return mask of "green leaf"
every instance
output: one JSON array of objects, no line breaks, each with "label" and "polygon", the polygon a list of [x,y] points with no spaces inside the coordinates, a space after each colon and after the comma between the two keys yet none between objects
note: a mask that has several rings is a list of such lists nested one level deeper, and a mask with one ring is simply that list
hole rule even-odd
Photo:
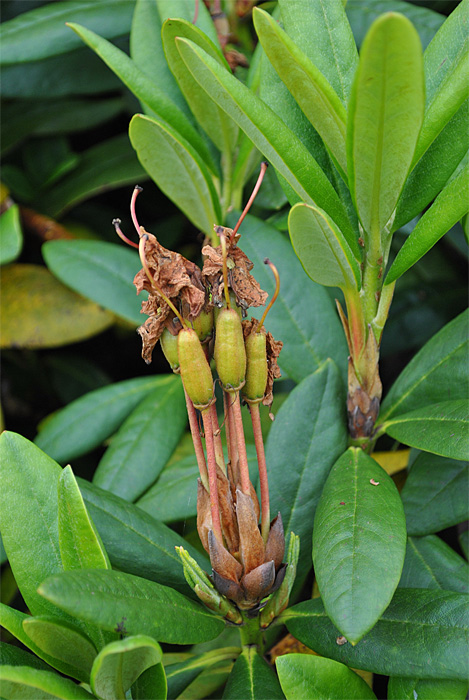
[{"label": "green leaf", "polygon": [[108,40],[129,32],[133,7],[133,0],[101,0],[98,4],[94,2],[58,2],[24,12],[13,19],[2,24],[0,35],[2,46],[1,64],[4,65],[34,61],[70,52],[80,46],[80,40],[68,30],[64,23],[71,21],[84,22],[91,28],[99,30]]},{"label": "green leaf", "polygon": [[158,700],[166,700],[167,696],[167,683],[165,671],[162,662],[147,669],[136,681],[132,687],[131,692],[133,700],[148,700],[148,698],[158,698]]},{"label": "green leaf", "polygon": [[70,26],[81,38],[111,69],[141,102],[148,106],[165,125],[170,125],[186,141],[197,151],[214,174],[217,174],[217,170],[206,144],[193,125],[170,98],[123,52],[101,37],[85,28],[75,24],[70,24]]},{"label": "green leaf", "polygon": [[131,121],[129,129],[130,140],[142,165],[158,186],[181,210],[194,224],[209,236],[213,230],[213,225],[222,220],[219,202],[212,178],[204,162],[197,152],[175,129],[161,121],[142,115],[135,115]]},{"label": "green leaf", "polygon": [[[278,361],[283,373],[297,383],[318,369],[328,357],[332,358],[339,368],[346,368],[347,350],[344,335],[333,303],[325,289],[306,278],[299,262],[291,246],[284,236],[272,226],[248,215],[242,225],[243,234],[240,243],[242,249],[254,263],[254,274],[261,287],[272,295],[276,286],[271,272],[262,262],[268,256],[277,267],[281,281],[280,294],[268,315],[268,326],[275,338],[284,340],[284,345]],[[228,225],[234,225],[235,219],[233,215],[228,221]]]},{"label": "green leaf", "polygon": [[121,570],[163,583],[189,595],[190,591],[185,579],[180,559],[175,550],[175,546],[183,546],[189,553],[203,568],[208,569],[210,562],[181,536],[136,506],[95,486],[84,480],[78,479],[87,508],[102,539],[112,564]]},{"label": "green leaf", "polygon": [[436,535],[429,535],[425,537],[408,537],[406,556],[399,587],[408,588],[422,588],[433,589],[437,588],[465,593],[469,593],[469,564]]},{"label": "green leaf", "polygon": [[109,631],[115,630],[117,625],[125,621],[125,629],[129,635],[146,634],[160,641],[176,644],[193,644],[213,639],[220,634],[224,627],[224,622],[209,612],[204,607],[170,588],[126,573],[115,571],[72,571],[48,578],[39,588],[40,594],[77,617],[93,623]]},{"label": "green leaf", "polygon": [[21,648],[0,641],[0,666],[6,665],[15,666],[30,666],[34,668],[45,670],[50,670],[47,664],[37,657]]},{"label": "green leaf", "polygon": [[292,188],[300,199],[323,208],[334,220],[344,233],[352,238],[355,234],[351,226],[345,209],[336,192],[319,166],[300,141],[273,111],[236,78],[228,73],[213,59],[193,43],[184,39],[177,39],[176,43],[187,66],[197,81],[210,95],[215,102],[230,115],[256,146],[271,162]]},{"label": "green leaf", "polygon": [[421,589],[397,589],[391,603],[373,629],[355,647],[349,643],[337,644],[337,630],[328,618],[319,599],[303,602],[289,609],[282,617],[291,633],[300,641],[318,653],[355,668],[368,670],[378,674],[428,678],[443,678],[466,679],[467,660],[466,656],[469,609],[467,595],[446,591],[430,591]]},{"label": "green leaf", "polygon": [[407,530],[410,535],[424,535],[434,533],[469,519],[469,505],[466,492],[469,475],[469,462],[446,459],[429,453],[421,453],[413,464],[401,494],[406,516]]},{"label": "green leaf", "polygon": [[350,448],[334,465],[328,477],[316,510],[313,534],[313,561],[316,579],[329,618],[351,643],[356,644],[375,624],[389,604],[400,578],[405,556],[406,544],[405,516],[399,494],[393,481],[379,465],[359,448]]},{"label": "green leaf", "polygon": [[[298,564],[298,577],[311,567],[311,538],[314,515],[322,490],[333,464],[347,447],[347,433],[342,410],[344,389],[338,370],[332,361],[328,360],[315,372],[295,387],[281,407],[269,433],[266,448],[266,457],[269,468],[269,483],[272,515],[281,511],[285,532],[292,531],[301,538],[300,558]],[[295,444],[295,450],[290,449]]]},{"label": "green leaf", "polygon": [[467,399],[445,401],[424,407],[399,416],[385,422],[382,427],[385,432],[404,444],[452,459],[465,459],[469,453],[469,405]]},{"label": "green leaf", "polygon": [[207,37],[216,47],[220,49],[219,41],[214,21],[209,11],[206,7],[200,6],[194,22],[196,4],[194,0],[186,1],[188,0],[171,0],[171,3],[157,3],[158,10],[162,24],[169,18],[178,18],[192,23],[207,36]]},{"label": "green leaf", "polygon": [[65,287],[43,266],[17,263],[5,268],[2,272],[2,292],[0,312],[2,321],[0,347],[39,348],[55,347],[80,341],[96,335],[109,327],[114,321],[113,316],[90,301],[82,298]]},{"label": "green leaf", "polygon": [[1,215],[0,222],[0,265],[4,265],[13,261],[20,255],[23,244],[23,236],[20,221],[18,205],[12,205]]},{"label": "green leaf", "polygon": [[300,260],[306,273],[314,281],[325,286],[359,289],[361,285],[361,275],[359,265],[342,233],[327,214],[319,208],[303,204],[297,204],[291,209],[288,220],[290,236],[295,252]]},{"label": "green leaf", "polygon": [[90,451],[100,445],[105,439],[114,434],[133,409],[162,383],[166,383],[167,375],[160,376],[140,377],[119,382],[94,390],[75,400],[49,418],[39,429],[39,433],[35,440],[37,446],[58,462],[65,463]]},{"label": "green leaf", "polygon": [[163,655],[161,648],[157,642],[150,637],[142,635],[135,635],[110,643],[102,650],[95,659],[91,673],[90,685],[96,696],[105,700],[114,700],[118,698],[123,698],[137,678],[149,668],[160,663]]},{"label": "green leaf", "polygon": [[46,657],[52,657],[66,664],[74,670],[72,676],[84,682],[88,682],[94,659],[97,653],[93,644],[77,627],[64,623],[55,618],[43,616],[37,617],[26,617],[23,622],[23,628],[26,634],[43,653]]},{"label": "green leaf", "polygon": [[180,695],[178,700],[192,700],[205,698],[214,696],[215,692],[225,686],[233,667],[233,662],[227,662],[215,665],[199,674]]},{"label": "green leaf", "polygon": [[297,700],[301,697],[313,700],[328,700],[332,698],[336,700],[371,700],[377,697],[362,678],[344,665],[332,660],[308,654],[302,654],[290,653],[276,658],[276,665],[281,685],[287,700]]},{"label": "green leaf", "polygon": [[469,320],[469,312],[465,311],[449,323],[427,342],[401,373],[390,389],[382,404],[379,420],[384,421],[392,417],[401,415],[417,408],[436,403],[444,397],[448,399],[462,399],[468,397],[469,387],[469,379],[467,371],[467,354],[468,350],[467,327]]},{"label": "green leaf", "polygon": [[174,375],[167,375],[157,388],[142,401],[127,418],[115,436],[100,462],[93,478],[93,483],[129,501],[135,500],[155,481],[178,443],[187,423],[187,414],[183,387],[180,378]]},{"label": "green leaf", "polygon": [[64,284],[110,310],[134,325],[138,325],[144,320],[140,313],[141,301],[137,298],[135,288],[132,282],[141,265],[138,255],[135,251],[115,244],[99,241],[74,240],[70,241],[61,240],[46,242],[42,248],[44,258],[49,268]]},{"label": "green leaf", "polygon": [[389,13],[377,19],[371,27],[363,44],[349,107],[347,156],[350,189],[361,221],[366,233],[378,241],[384,234],[385,228],[392,217],[411,164],[423,117],[424,99],[423,63],[420,40],[412,24],[401,14]]},{"label": "green leaf", "polygon": [[469,684],[465,681],[436,679],[426,679],[395,677],[390,677],[388,685],[388,700],[415,700],[416,696],[420,700],[465,700],[469,688]]},{"label": "green leaf", "polygon": [[346,131],[346,111],[337,94],[320,71],[278,25],[268,13],[256,8],[253,14],[254,24],[260,41],[271,63],[307,117],[327,146],[345,179],[347,170],[345,141]]},{"label": "green leaf", "polygon": [[242,653],[238,656],[228,680],[223,696],[223,700],[260,700],[265,697],[271,700],[283,699],[284,695],[280,686],[279,682],[272,669],[257,651],[257,646],[244,646]]},{"label": "green leaf", "polygon": [[460,169],[458,173],[446,186],[438,196],[430,208],[424,213],[398,253],[385,279],[385,284],[389,284],[395,281],[427,253],[447,231],[455,225],[469,210],[467,194],[469,187],[469,162]]},{"label": "green leaf", "polygon": [[353,79],[358,61],[358,57],[354,38],[344,10],[344,3],[340,0],[333,0],[311,3],[306,0],[296,0],[293,4],[287,0],[280,0],[281,16],[287,33],[325,77],[338,94],[342,102],[346,104],[350,95]]},{"label": "green leaf", "polygon": [[2,691],[2,696],[7,700],[11,698],[18,700],[48,700],[52,698],[58,698],[62,700],[90,700],[90,694],[83,688],[77,685],[70,680],[51,672],[32,668],[28,666],[5,666],[0,667],[0,680]]},{"label": "green leaf", "polygon": [[191,685],[204,671],[211,672],[227,661],[231,662],[237,658],[241,650],[237,647],[219,647],[215,649],[189,658],[177,663],[168,664],[166,669],[168,684],[168,694],[170,698],[180,698],[183,694],[187,694]]}]

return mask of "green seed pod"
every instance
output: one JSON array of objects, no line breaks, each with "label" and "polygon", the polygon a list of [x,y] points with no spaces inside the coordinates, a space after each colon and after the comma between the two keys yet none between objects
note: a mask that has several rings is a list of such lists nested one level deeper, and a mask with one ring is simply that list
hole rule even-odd
[{"label": "green seed pod", "polygon": [[266,341],[266,335],[263,331],[250,333],[245,340],[245,345],[247,362],[246,377],[246,382],[242,390],[243,398],[249,403],[259,403],[264,397],[267,381],[267,364]]},{"label": "green seed pod", "polygon": [[209,312],[203,311],[193,320],[192,325],[194,330],[195,330],[200,341],[203,342],[211,336],[212,334],[214,323],[213,308]]},{"label": "green seed pod", "polygon": [[178,344],[177,336],[173,336],[167,328],[165,328],[161,337],[160,342],[164,355],[168,362],[173,372],[179,373]]},{"label": "green seed pod", "polygon": [[178,355],[181,375],[185,389],[196,408],[202,410],[208,407],[214,401],[213,380],[211,370],[207,360],[202,346],[195,331],[184,327],[179,333],[177,337],[178,343]]},{"label": "green seed pod", "polygon": [[[230,307],[236,311],[240,319],[242,319],[242,312],[241,308],[237,305],[236,301],[236,297],[233,291],[229,291],[230,302]],[[214,321],[216,326],[219,315],[223,309],[227,309],[225,300],[223,307],[219,307],[215,306],[214,309]]]},{"label": "green seed pod", "polygon": [[240,389],[244,383],[246,371],[246,355],[241,320],[237,312],[233,309],[224,309],[219,313],[216,325],[214,356],[215,362],[218,374],[224,389],[228,391],[236,391]]}]

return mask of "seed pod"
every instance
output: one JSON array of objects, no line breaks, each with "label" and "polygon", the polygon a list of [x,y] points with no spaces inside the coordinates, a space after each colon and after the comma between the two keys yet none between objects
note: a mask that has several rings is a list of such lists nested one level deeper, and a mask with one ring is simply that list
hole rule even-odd
[{"label": "seed pod", "polygon": [[160,342],[164,355],[168,362],[173,372],[179,373],[178,344],[177,336],[173,336],[167,328],[165,328],[161,337]]},{"label": "seed pod", "polygon": [[177,342],[180,371],[183,381],[184,386],[195,407],[202,410],[208,407],[214,401],[213,382],[211,370],[206,358],[204,351],[195,331],[184,327],[179,333],[177,337]]},{"label": "seed pod", "polygon": [[238,391],[244,383],[246,370],[246,354],[245,350],[242,326],[240,318],[234,309],[224,309],[219,313],[216,325],[214,356],[215,362],[218,374],[223,387],[227,391]]},{"label": "seed pod", "polygon": [[[231,289],[229,293],[230,303],[230,308],[234,309],[237,313],[240,319],[242,319],[242,310],[237,304],[236,296]],[[223,310],[227,308],[225,301],[221,307],[215,306],[213,310],[214,314],[214,321],[216,326],[218,319],[218,317]]]},{"label": "seed pod", "polygon": [[267,370],[266,333],[262,329],[261,332],[253,332],[249,334],[245,340],[245,346],[247,362],[246,377],[246,382],[242,390],[243,398],[249,403],[260,403],[264,397],[267,383]]},{"label": "seed pod", "polygon": [[192,325],[194,330],[195,330],[200,341],[203,342],[211,337],[213,331],[214,321],[213,312],[213,308],[209,311],[203,311],[193,320]]}]

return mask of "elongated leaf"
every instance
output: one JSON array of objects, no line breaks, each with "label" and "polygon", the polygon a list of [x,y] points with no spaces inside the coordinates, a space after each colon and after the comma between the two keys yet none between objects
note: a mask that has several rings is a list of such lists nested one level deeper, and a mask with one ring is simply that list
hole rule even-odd
[{"label": "elongated leaf", "polygon": [[325,286],[337,286],[343,288],[359,289],[361,285],[361,275],[359,266],[347,242],[337,227],[328,215],[321,209],[304,204],[296,204],[290,212],[288,222],[291,241],[295,251],[306,273],[314,281]]},{"label": "elongated leaf", "polygon": [[44,426],[39,428],[39,433],[35,440],[37,446],[58,462],[64,463],[82,455],[100,445],[103,441],[114,433],[135,407],[162,383],[168,378],[162,375],[155,377],[142,377],[122,381],[90,392],[72,402],[48,419]]},{"label": "elongated leaf", "polygon": [[71,288],[114,312],[134,325],[141,323],[143,318],[140,314],[141,301],[137,297],[132,281],[136,273],[140,268],[140,261],[135,251],[110,243],[98,241],[62,241],[50,241],[43,245],[42,251],[48,267],[58,278]]},{"label": "elongated leaf", "polygon": [[405,517],[398,491],[393,481],[379,465],[359,448],[350,448],[334,465],[325,484],[316,512],[313,534],[313,562],[317,582],[328,616],[345,637],[353,644],[359,641],[373,626],[387,607],[399,582],[405,557],[406,543]]},{"label": "elongated leaf", "polygon": [[466,488],[469,476],[469,462],[446,459],[427,453],[421,453],[413,464],[401,494],[406,516],[407,530],[410,535],[424,535],[436,532],[469,519],[469,505],[466,495]]},{"label": "elongated leaf", "polygon": [[8,264],[18,257],[21,251],[23,243],[23,237],[20,222],[18,205],[11,205],[2,215],[0,221],[0,265]]},{"label": "elongated leaf", "polygon": [[325,175],[316,162],[297,138],[284,124],[280,118],[235,77],[229,74],[201,49],[188,40],[178,39],[176,43],[188,68],[202,87],[207,91],[217,104],[231,116],[256,146],[286,180],[300,199],[312,204],[316,203],[331,216],[346,236],[355,237],[344,208],[337,194]]},{"label": "elongated leaf", "polygon": [[2,689],[2,695],[6,698],[14,698],[20,700],[29,700],[33,697],[37,700],[48,700],[52,698],[58,698],[62,700],[89,700],[90,694],[83,688],[77,685],[70,680],[62,677],[54,673],[24,666],[5,666],[0,667],[0,681]]},{"label": "elongated leaf", "polygon": [[0,665],[21,666],[28,666],[43,670],[50,670],[50,668],[40,659],[21,648],[0,641]]},{"label": "elongated leaf", "polygon": [[467,325],[469,321],[469,312],[465,311],[449,323],[430,340],[424,346],[406,367],[397,379],[382,403],[380,421],[409,412],[417,408],[438,402],[443,397],[450,399],[462,399],[467,397],[469,389],[469,382],[467,374]]},{"label": "elongated leaf", "polygon": [[427,678],[451,678],[465,680],[467,672],[466,650],[469,621],[468,595],[446,591],[432,591],[413,589],[398,589],[390,605],[372,630],[355,647],[349,643],[337,644],[337,631],[326,615],[321,600],[306,601],[291,608],[282,616],[290,632],[298,639],[318,653],[357,669],[367,669],[380,674]]},{"label": "elongated leaf", "polygon": [[136,681],[132,687],[131,691],[133,700],[146,700],[151,697],[159,698],[157,700],[166,700],[167,696],[167,684],[165,671],[162,662],[147,669]]},{"label": "elongated leaf", "polygon": [[415,696],[420,700],[465,700],[469,688],[469,684],[465,681],[436,679],[425,679],[394,677],[390,677],[388,685],[388,700],[415,700]]},{"label": "elongated leaf", "polygon": [[43,348],[60,346],[89,338],[107,329],[114,321],[113,316],[90,301],[82,298],[65,287],[43,266],[27,264],[13,264],[2,271],[1,324],[1,347]]},{"label": "elongated leaf", "polygon": [[72,571],[48,578],[39,588],[41,595],[80,618],[98,625],[107,630],[112,631],[125,620],[125,629],[129,635],[144,634],[165,642],[179,644],[193,644],[212,639],[219,635],[224,627],[224,622],[209,612],[205,608],[172,589],[148,580],[117,571]]},{"label": "elongated leaf", "polygon": [[[133,7],[133,0],[103,0],[98,3],[92,2],[58,2],[24,12],[13,19],[2,24],[0,35],[2,46],[1,64],[4,65],[34,61],[70,52],[80,46],[80,40],[64,26],[67,21],[85,22],[90,29],[95,29],[108,39],[129,33]],[[43,39],[47,35],[47,42]]]},{"label": "elongated leaf", "polygon": [[390,13],[377,19],[371,27],[363,44],[349,108],[347,156],[349,180],[352,196],[365,231],[378,241],[393,214],[401,191],[409,170],[423,118],[424,100],[423,62],[420,40],[413,26],[403,15]]},{"label": "elongated leaf", "polygon": [[404,444],[439,455],[453,459],[461,460],[467,458],[469,451],[469,405],[467,399],[445,401],[418,409],[389,420],[383,426],[387,433]]},{"label": "elongated leaf", "polygon": [[408,537],[406,556],[399,586],[405,588],[414,588],[443,589],[465,593],[469,593],[469,564],[436,535],[429,535],[425,537]]},{"label": "elongated leaf", "polygon": [[329,149],[345,179],[347,170],[345,141],[346,131],[346,111],[337,94],[319,70],[278,25],[269,14],[257,8],[253,15],[256,32],[271,63]]},{"label": "elongated leaf", "polygon": [[196,0],[171,0],[171,3],[157,3],[158,9],[162,23],[171,18],[178,18],[192,23],[205,34],[216,47],[220,48],[217,29],[210,13],[206,7],[199,6],[197,16],[195,11],[196,7]]},{"label": "elongated leaf", "polygon": [[[239,245],[254,263],[254,274],[262,288],[272,295],[276,286],[271,273],[262,262],[268,256],[277,267],[280,275],[281,285],[279,297],[269,313],[268,320],[268,327],[276,339],[282,339],[285,343],[279,358],[280,369],[289,377],[298,382],[319,368],[327,358],[331,357],[340,369],[345,369],[347,353],[344,335],[332,301],[325,289],[306,278],[299,262],[291,246],[282,234],[272,226],[248,215],[242,225],[243,234]],[[228,219],[228,225],[234,225],[235,220],[234,216]]]},{"label": "elongated leaf", "polygon": [[277,658],[276,665],[281,685],[287,700],[296,700],[300,697],[306,697],[317,700],[327,700],[332,697],[336,700],[371,700],[377,697],[362,678],[344,665],[332,660],[308,654],[299,654],[291,653]]},{"label": "elongated leaf", "polygon": [[280,0],[281,13],[286,32],[323,74],[335,90],[344,104],[348,101],[358,60],[357,50],[352,32],[344,11],[344,3],[340,0],[328,0],[328,2],[311,3],[306,0],[302,0],[292,3],[287,0]]},{"label": "elongated leaf", "polygon": [[[266,455],[269,472],[269,483],[272,514],[281,511],[285,532],[293,531],[302,538],[298,568],[299,575],[305,573],[311,566],[311,538],[314,515],[326,479],[333,464],[346,448],[347,436],[342,413],[343,388],[339,373],[334,363],[329,360],[314,373],[302,381],[290,394],[280,408],[267,440]],[[295,451],[290,448],[294,443]]]},{"label": "elongated leaf", "polygon": [[221,220],[221,213],[217,194],[209,171],[195,149],[174,129],[162,121],[141,115],[135,115],[130,124],[129,133],[131,142],[143,166],[158,186],[188,217],[193,223],[208,235],[213,231],[213,225]]},{"label": "elongated leaf", "polygon": [[263,658],[259,654],[255,645],[251,646],[245,646],[235,663],[223,695],[224,700],[259,700],[266,697],[272,700],[283,699],[284,695],[277,679],[273,671]]},{"label": "elongated leaf", "polygon": [[166,669],[168,684],[168,693],[169,697],[180,697],[183,692],[186,692],[192,682],[205,670],[210,671],[226,661],[235,661],[241,650],[239,647],[222,647],[194,656],[176,663],[167,664]]},{"label": "elongated leaf", "polygon": [[38,617],[27,617],[23,622],[23,628],[27,636],[40,648],[44,655],[54,657],[75,670],[71,676],[84,682],[88,682],[93,662],[97,652],[91,641],[76,627],[64,624],[56,618],[42,616]]},{"label": "elongated leaf", "polygon": [[215,174],[217,170],[204,141],[188,119],[163,91],[139,69],[135,63],[123,52],[93,32],[77,24],[70,24],[70,26],[82,39],[114,72],[119,78],[135,95],[138,99],[149,107],[161,120],[174,129],[197,151]]},{"label": "elongated leaf", "polygon": [[469,209],[469,204],[467,194],[469,190],[469,164],[466,164],[441,192],[431,207],[426,211],[413,230],[398,253],[385,279],[385,284],[390,284],[400,277],[433,247],[441,237],[465,215]]},{"label": "elongated leaf", "polygon": [[225,662],[202,672],[179,696],[179,700],[189,700],[192,698],[206,698],[214,695],[217,690],[222,688],[226,683],[229,677],[233,667],[233,662]]},{"label": "elongated leaf", "polygon": [[96,696],[105,700],[113,700],[124,695],[141,674],[151,667],[160,663],[163,655],[161,648],[155,640],[145,635],[136,635],[108,644],[95,659],[91,673],[90,685]]},{"label": "elongated leaf", "polygon": [[79,484],[89,512],[102,538],[112,564],[122,570],[157,581],[190,595],[190,590],[185,580],[180,559],[175,550],[175,546],[183,546],[189,553],[205,570],[209,570],[209,562],[202,554],[175,532],[134,505],[79,478]]},{"label": "elongated leaf", "polygon": [[130,415],[123,424],[100,462],[93,478],[96,485],[130,501],[136,499],[155,481],[178,443],[186,425],[187,417],[183,386],[178,376],[169,375],[159,385]]}]

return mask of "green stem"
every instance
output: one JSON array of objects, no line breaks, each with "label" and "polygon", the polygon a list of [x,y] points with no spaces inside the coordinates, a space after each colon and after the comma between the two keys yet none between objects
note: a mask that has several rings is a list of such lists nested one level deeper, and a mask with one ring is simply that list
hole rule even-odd
[{"label": "green stem", "polygon": [[242,646],[247,646],[256,645],[259,649],[260,653],[262,653],[264,644],[263,634],[260,627],[260,616],[256,615],[255,617],[251,618],[244,616],[243,624],[239,628],[241,642]]}]

